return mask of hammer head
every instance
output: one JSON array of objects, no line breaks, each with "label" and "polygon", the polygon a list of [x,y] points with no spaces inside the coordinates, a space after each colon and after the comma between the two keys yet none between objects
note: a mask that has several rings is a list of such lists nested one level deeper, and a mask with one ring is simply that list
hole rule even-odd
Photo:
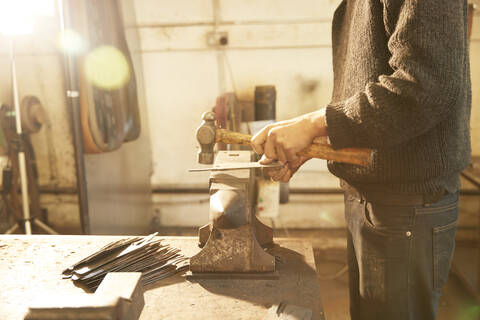
[{"label": "hammer head", "polygon": [[201,125],[197,128],[196,135],[198,141],[200,146],[198,153],[198,163],[203,164],[213,164],[214,160],[214,148],[216,140],[216,127],[215,122],[216,118],[214,112],[205,112],[202,116],[202,121]]}]

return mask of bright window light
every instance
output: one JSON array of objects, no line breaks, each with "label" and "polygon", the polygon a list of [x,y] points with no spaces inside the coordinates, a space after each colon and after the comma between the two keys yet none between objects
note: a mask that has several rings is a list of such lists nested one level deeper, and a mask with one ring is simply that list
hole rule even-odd
[{"label": "bright window light", "polygon": [[54,15],[55,9],[55,0],[0,0],[0,33],[9,36],[20,35],[24,35],[33,33],[35,23],[38,18],[43,16],[50,17]]}]

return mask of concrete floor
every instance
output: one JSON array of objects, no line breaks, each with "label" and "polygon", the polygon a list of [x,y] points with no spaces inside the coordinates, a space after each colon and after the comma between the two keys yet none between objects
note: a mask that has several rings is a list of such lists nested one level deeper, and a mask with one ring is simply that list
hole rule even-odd
[{"label": "concrete floor", "polygon": [[[348,277],[345,271],[346,261],[346,250],[345,231],[341,229],[319,230],[294,230],[282,229],[275,230],[274,237],[292,237],[309,239],[313,245],[320,287],[323,293],[321,298],[327,320],[350,320],[349,313],[348,290]],[[450,275],[448,282],[444,288],[439,307],[438,320],[480,320],[480,304],[472,299],[463,287],[457,277]],[[193,236],[197,234],[196,228],[166,228],[158,231],[164,235]],[[455,261],[463,266],[472,264],[471,255],[467,252],[468,248],[457,245],[457,251],[460,258]],[[333,280],[333,275],[341,274]]]}]

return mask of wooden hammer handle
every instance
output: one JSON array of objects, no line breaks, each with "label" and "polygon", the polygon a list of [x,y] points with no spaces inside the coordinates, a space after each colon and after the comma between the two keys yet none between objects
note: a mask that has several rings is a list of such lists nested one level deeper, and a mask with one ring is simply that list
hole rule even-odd
[{"label": "wooden hammer handle", "polygon": [[216,129],[216,142],[218,143],[233,144],[239,145],[250,146],[251,145],[251,141],[252,135],[243,133],[235,132],[229,130],[223,129]]},{"label": "wooden hammer handle", "polygon": [[334,150],[330,145],[326,144],[313,143],[313,144],[298,153],[299,156],[303,156],[307,157],[324,159],[338,162],[354,164],[366,167],[371,164],[373,152],[369,149],[357,148],[349,148]]},{"label": "wooden hammer handle", "polygon": [[[363,148],[349,148],[334,150],[329,144],[317,142],[319,139],[315,139],[313,144],[298,153],[299,156],[323,159],[346,163],[354,164],[366,167],[372,162],[372,150]],[[216,129],[216,142],[219,142],[229,144],[235,144],[247,146],[252,145],[250,143],[252,136],[248,134],[234,132],[224,129]]]}]

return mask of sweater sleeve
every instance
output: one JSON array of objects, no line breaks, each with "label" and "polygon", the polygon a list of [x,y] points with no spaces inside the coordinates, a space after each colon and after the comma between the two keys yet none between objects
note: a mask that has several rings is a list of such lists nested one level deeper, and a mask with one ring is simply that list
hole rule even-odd
[{"label": "sweater sleeve", "polygon": [[326,117],[329,138],[333,148],[362,147],[377,149],[391,147],[405,142],[426,132],[448,117],[449,112],[455,105],[462,88],[465,64],[464,54],[468,47],[465,36],[465,0],[383,0],[385,30],[388,37],[388,49],[391,55],[389,61],[393,73],[379,76],[377,82],[367,83],[364,90],[341,102],[327,106]]}]

